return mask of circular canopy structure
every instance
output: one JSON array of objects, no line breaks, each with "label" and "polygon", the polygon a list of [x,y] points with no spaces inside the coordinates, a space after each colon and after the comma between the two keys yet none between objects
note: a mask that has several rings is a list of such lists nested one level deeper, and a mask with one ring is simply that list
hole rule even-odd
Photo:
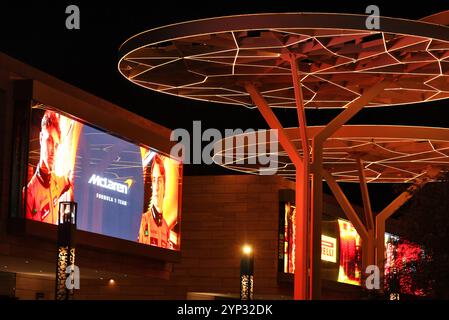
[{"label": "circular canopy structure", "polygon": [[[379,27],[373,31],[369,27],[369,16],[363,15],[316,13],[273,13],[222,17],[179,23],[142,32],[127,40],[120,48],[119,71],[130,81],[140,86],[164,93],[193,99],[258,108],[270,128],[278,130],[278,135],[268,149],[266,140],[258,137],[252,143],[250,133],[225,139],[224,143],[247,137],[249,142],[240,144],[242,149],[224,146],[224,165],[234,169],[252,173],[260,172],[261,168],[253,159],[265,156],[275,164],[279,174],[296,179],[296,203],[298,208],[295,223],[296,229],[300,235],[296,237],[294,299],[320,299],[322,187],[321,182],[323,176],[342,207],[368,246],[366,264],[373,264],[375,260],[375,240],[383,248],[383,225],[386,218],[409,197],[402,196],[384,210],[375,231],[366,182],[411,182],[416,179],[421,186],[449,166],[449,129],[383,126],[341,126],[364,107],[388,106],[423,102],[449,98],[449,27],[441,25],[448,21],[448,12],[431,16],[418,21],[381,17]],[[342,192],[335,180],[361,182],[366,218],[366,226],[362,223]],[[307,128],[304,108],[346,108],[325,127]],[[284,129],[272,110],[274,108],[296,108],[300,129]],[[286,152],[278,152],[278,142]],[[381,269],[384,261],[378,260],[378,265]],[[310,158],[314,158],[313,165],[308,165]],[[213,158],[217,162],[220,152]],[[424,174],[425,179],[417,179]],[[311,246],[307,246],[306,236]]]},{"label": "circular canopy structure", "polygon": [[305,108],[342,108],[362,95],[365,90],[383,78],[396,80],[366,106],[368,107],[405,104],[449,98],[449,27],[420,21],[380,17],[380,30],[367,30],[366,25],[366,15],[315,13],[278,13],[231,16],[192,21],[165,26],[140,33],[127,40],[120,49],[119,71],[130,81],[140,86],[161,92],[193,99],[253,107],[252,99],[241,85],[246,82],[255,83],[270,107],[296,108],[290,64],[285,55],[296,54]]},{"label": "circular canopy structure", "polygon": [[[337,181],[346,182],[359,182],[358,159],[362,161],[367,182],[405,183],[411,182],[425,174],[429,167],[445,170],[449,169],[449,129],[441,128],[401,126],[386,126],[348,125],[341,128],[323,144],[323,168],[332,174]],[[266,157],[276,155],[278,160],[275,162],[276,174],[295,179],[295,169],[290,159],[280,146],[276,145],[278,152],[274,152],[273,148],[269,146],[269,135],[262,135],[251,133],[245,133],[228,137],[216,143],[215,147],[214,162],[230,169],[249,173],[260,174],[268,167],[259,163],[256,158],[262,156]],[[285,131],[298,150],[302,154],[301,144],[299,138],[298,128],[289,128]],[[308,137],[311,139],[325,127],[308,127]],[[237,140],[245,144],[237,147]]]}]

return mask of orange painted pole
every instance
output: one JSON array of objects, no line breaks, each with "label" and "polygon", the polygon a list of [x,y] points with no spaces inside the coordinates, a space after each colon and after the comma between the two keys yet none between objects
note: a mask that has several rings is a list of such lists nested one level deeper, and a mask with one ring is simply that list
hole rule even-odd
[{"label": "orange painted pole", "polygon": [[295,260],[294,283],[294,300],[306,300],[310,299],[308,292],[308,284],[309,276],[307,272],[308,268],[307,239],[308,231],[308,226],[307,222],[308,214],[304,210],[303,202],[304,202],[303,196],[307,191],[308,186],[304,182],[306,179],[304,172],[301,168],[296,168],[296,177],[295,185],[296,183],[295,200],[296,207],[295,222],[296,233],[295,242]]},{"label": "orange painted pole", "polygon": [[[294,91],[298,118],[300,137],[303,153],[303,167],[301,178],[298,182],[298,173],[296,181],[297,199],[301,202],[296,202],[297,210],[301,210],[301,215],[297,215],[296,226],[304,226],[305,228],[302,232],[306,237],[296,239],[296,253],[300,250],[304,251],[309,264],[306,263],[309,273],[307,277],[307,287],[308,299],[320,298],[321,286],[312,285],[320,278],[320,274],[321,258],[317,264],[314,258],[317,254],[321,257],[321,230],[318,230],[319,234],[319,248],[315,248],[316,244],[314,240],[316,228],[309,229],[312,225],[311,221],[313,221],[321,226],[321,219],[316,219],[309,216],[311,199],[309,169],[310,162],[309,145],[309,141],[307,135],[307,126],[302,89],[299,76],[299,71],[297,61],[297,55],[293,54],[289,54],[289,60],[291,67],[292,79]],[[301,285],[295,282],[295,288]],[[297,276],[294,280],[300,280]],[[302,184],[301,189],[299,184]]]},{"label": "orange painted pole", "polygon": [[297,246],[295,252],[294,294],[294,299],[299,300],[303,300],[307,299],[307,258],[306,251],[302,246],[307,244],[303,241],[307,236],[307,225],[303,222],[308,220],[306,215],[304,218],[304,211],[299,209],[302,202],[302,196],[304,192],[304,168],[305,164],[295,147],[288,137],[283,127],[269,106],[264,98],[254,84],[250,83],[243,85],[271,129],[276,129],[278,132],[278,140],[284,150],[285,150],[295,166],[296,170],[296,218],[295,222],[296,228],[296,244]]},{"label": "orange painted pole", "polygon": [[312,271],[312,283],[310,289],[310,293],[311,299],[321,299],[321,226],[323,206],[322,196],[323,192],[323,178],[321,173],[323,162],[323,144],[313,138],[312,152],[313,150],[312,169],[311,206],[310,225],[309,248],[310,252],[313,252],[311,261]]},{"label": "orange painted pole", "polygon": [[360,185],[363,203],[364,207],[365,221],[367,229],[374,229],[374,222],[372,210],[369,195],[364,167],[363,160],[359,159],[356,159],[358,168],[359,178]]},{"label": "orange painted pole", "polygon": [[356,158],[359,176],[359,180],[361,191],[364,208],[365,220],[365,225],[368,232],[368,239],[362,243],[362,259],[363,257],[362,266],[362,270],[363,278],[365,278],[365,271],[368,265],[375,265],[375,247],[376,245],[374,227],[374,222],[367,183],[365,172],[365,168],[362,159],[358,158],[357,160]]}]

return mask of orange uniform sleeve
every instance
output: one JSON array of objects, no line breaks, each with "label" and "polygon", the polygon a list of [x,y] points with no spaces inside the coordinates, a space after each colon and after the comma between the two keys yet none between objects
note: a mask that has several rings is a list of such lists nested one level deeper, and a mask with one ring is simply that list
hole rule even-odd
[{"label": "orange uniform sleeve", "polygon": [[33,210],[36,210],[35,205],[34,196],[31,191],[29,187],[24,187],[23,190],[23,195],[25,202],[26,200],[25,207],[25,215],[26,219],[37,220],[37,212],[33,212]]}]

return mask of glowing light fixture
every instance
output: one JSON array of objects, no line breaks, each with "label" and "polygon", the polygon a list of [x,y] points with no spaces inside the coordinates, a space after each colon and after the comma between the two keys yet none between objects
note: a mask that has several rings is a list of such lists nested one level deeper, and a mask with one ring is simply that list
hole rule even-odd
[{"label": "glowing light fixture", "polygon": [[253,276],[254,270],[254,261],[253,250],[250,245],[244,245],[242,248],[243,256],[242,254],[240,265],[240,300],[253,300],[253,296],[254,280]]},{"label": "glowing light fixture", "polygon": [[59,202],[58,228],[57,241],[58,250],[57,254],[56,279],[55,296],[56,300],[67,300],[73,297],[75,287],[77,282],[75,278],[75,243],[76,221],[77,203],[73,202]]}]

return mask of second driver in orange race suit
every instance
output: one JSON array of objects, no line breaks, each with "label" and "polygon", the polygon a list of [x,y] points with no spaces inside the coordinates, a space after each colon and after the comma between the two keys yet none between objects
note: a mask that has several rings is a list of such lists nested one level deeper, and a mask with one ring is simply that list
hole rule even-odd
[{"label": "second driver in orange race suit", "polygon": [[138,242],[155,246],[172,249],[173,247],[169,239],[170,235],[170,230],[168,225],[163,216],[163,204],[165,193],[165,186],[166,180],[164,164],[160,156],[156,155],[151,165],[151,178],[152,194],[149,209],[144,213],[142,215],[141,223],[138,238]]}]

